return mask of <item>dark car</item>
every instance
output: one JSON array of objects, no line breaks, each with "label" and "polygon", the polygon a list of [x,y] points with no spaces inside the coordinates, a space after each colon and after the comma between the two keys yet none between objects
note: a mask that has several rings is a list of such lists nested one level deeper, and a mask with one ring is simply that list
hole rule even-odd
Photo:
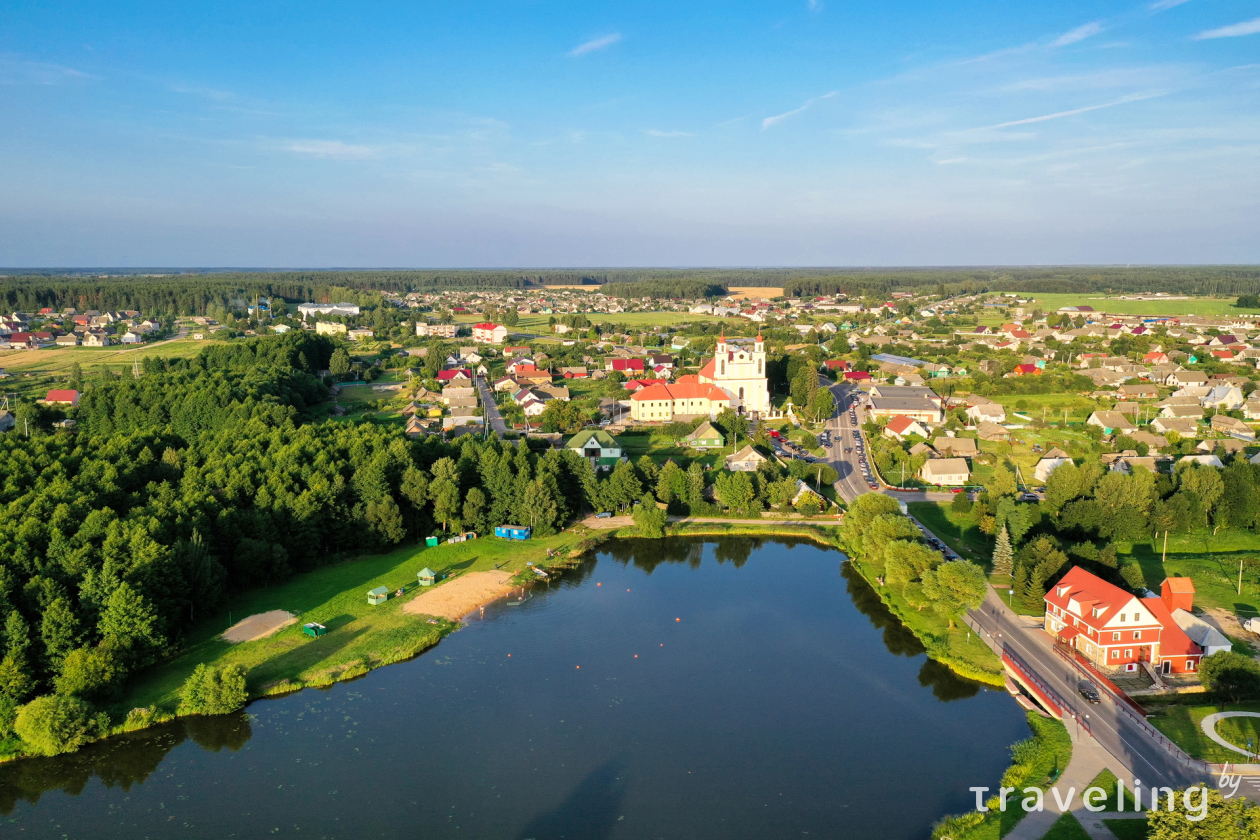
[{"label": "dark car", "polygon": [[1078,691],[1085,700],[1092,704],[1098,704],[1101,700],[1100,694],[1096,686],[1089,679],[1083,679],[1078,682],[1077,687]]}]

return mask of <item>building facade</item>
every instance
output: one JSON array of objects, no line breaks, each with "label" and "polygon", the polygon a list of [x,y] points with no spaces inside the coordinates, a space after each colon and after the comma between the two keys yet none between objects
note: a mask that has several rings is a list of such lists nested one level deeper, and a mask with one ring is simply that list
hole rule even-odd
[{"label": "building facade", "polygon": [[701,370],[698,377],[700,383],[715,386],[726,393],[732,407],[739,411],[758,415],[768,413],[771,409],[766,371],[766,353],[763,336],[759,333],[750,352],[745,346],[728,344],[723,335],[716,346],[714,359],[710,360]]}]

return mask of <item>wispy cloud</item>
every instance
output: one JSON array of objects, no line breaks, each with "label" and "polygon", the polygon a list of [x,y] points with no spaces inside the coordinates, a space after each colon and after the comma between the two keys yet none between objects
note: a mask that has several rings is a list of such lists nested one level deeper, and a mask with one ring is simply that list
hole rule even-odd
[{"label": "wispy cloud", "polygon": [[691,132],[671,130],[648,129],[645,133],[649,136],[661,138],[687,137],[694,136]]},{"label": "wispy cloud", "polygon": [[189,86],[176,84],[171,84],[167,86],[170,91],[181,94],[198,96],[215,101],[227,101],[235,99],[236,95],[232,92],[202,87]]},{"label": "wispy cloud", "polygon": [[1158,0],[1149,5],[1149,9],[1155,11],[1161,11],[1181,5],[1190,1],[1188,0]]},{"label": "wispy cloud", "polygon": [[803,112],[807,110],[814,104],[819,101],[831,98],[837,95],[839,91],[831,91],[823,95],[811,99],[807,101],[801,106],[795,109],[776,115],[764,118],[761,124],[762,131],[766,129]]},{"label": "wispy cloud", "polygon": [[579,45],[569,52],[569,56],[580,56],[592,52],[604,49],[620,41],[622,37],[620,33],[613,33],[611,34],[595,38]]},{"label": "wispy cloud", "polygon": [[91,74],[57,64],[24,60],[11,56],[0,55],[0,84],[24,84],[53,85],[96,78]]},{"label": "wispy cloud", "polygon": [[1054,47],[1061,47],[1070,45],[1079,42],[1102,32],[1105,29],[1100,21],[1095,21],[1078,27],[1075,29],[1061,35],[1050,44]]},{"label": "wispy cloud", "polygon": [[375,154],[375,150],[367,146],[349,144],[336,140],[295,140],[287,143],[284,148],[291,153],[312,157],[354,160],[369,158]]},{"label": "wispy cloud", "polygon": [[980,130],[1000,129],[1049,121],[1153,98],[1164,95],[1163,93],[1144,93],[1127,96],[1108,102],[1039,116],[1006,122],[986,127]]},{"label": "wispy cloud", "polygon": [[1251,20],[1201,32],[1194,36],[1194,40],[1201,40],[1242,36],[1260,33],[1260,17]]}]

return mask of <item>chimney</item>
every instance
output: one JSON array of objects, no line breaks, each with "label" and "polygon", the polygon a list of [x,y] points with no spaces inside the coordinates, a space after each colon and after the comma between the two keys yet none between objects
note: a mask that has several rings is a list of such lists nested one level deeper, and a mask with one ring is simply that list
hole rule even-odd
[{"label": "chimney", "polygon": [[1188,613],[1192,611],[1195,589],[1191,579],[1187,577],[1172,577],[1164,580],[1161,586],[1161,599],[1167,609],[1172,612],[1178,609],[1185,609]]}]

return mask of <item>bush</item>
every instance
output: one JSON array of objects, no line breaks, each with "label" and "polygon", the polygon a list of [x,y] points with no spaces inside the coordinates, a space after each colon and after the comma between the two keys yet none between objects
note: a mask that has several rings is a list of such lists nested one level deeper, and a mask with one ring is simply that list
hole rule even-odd
[{"label": "bush", "polygon": [[1220,651],[1204,658],[1200,666],[1200,678],[1205,688],[1224,699],[1235,702],[1260,696],[1260,664],[1249,657],[1230,651]]},{"label": "bush", "polygon": [[54,680],[58,694],[88,697],[107,692],[115,687],[115,678],[121,675],[122,669],[111,649],[103,647],[86,647],[73,650],[64,659],[60,675]]},{"label": "bush", "polygon": [[1120,574],[1122,578],[1132,591],[1139,594],[1146,589],[1146,582],[1140,564],[1136,562],[1131,562],[1122,566],[1120,570]]},{"label": "bush", "polygon": [[951,503],[951,510],[957,514],[965,515],[971,512],[973,504],[966,492],[955,493]]},{"label": "bush", "polygon": [[642,537],[651,538],[660,538],[664,536],[664,529],[667,519],[667,514],[666,510],[659,508],[655,498],[648,494],[643,497],[639,505],[634,508],[633,519]]},{"label": "bush", "polygon": [[243,707],[248,699],[244,669],[237,665],[231,665],[220,668],[213,668],[203,663],[198,665],[182,687],[179,711],[181,715],[198,714],[216,715],[231,713]]},{"label": "bush", "polygon": [[73,751],[99,737],[107,728],[108,722],[105,716],[94,717],[90,706],[78,698],[60,695],[47,695],[37,698],[19,710],[15,726],[15,730],[28,749],[40,755],[51,756]]},{"label": "bush", "polygon": [[801,443],[803,447],[809,450],[815,450],[818,446],[818,442],[816,436],[806,430],[801,437]]}]

